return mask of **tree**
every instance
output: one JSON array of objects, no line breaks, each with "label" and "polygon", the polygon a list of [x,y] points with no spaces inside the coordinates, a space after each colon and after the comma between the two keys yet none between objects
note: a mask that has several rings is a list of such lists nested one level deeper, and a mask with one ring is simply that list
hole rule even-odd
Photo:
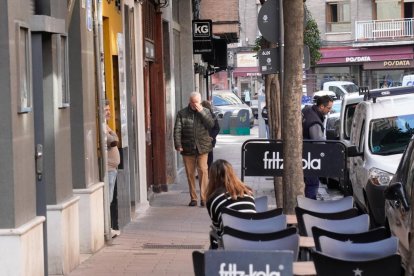
[{"label": "tree", "polygon": [[318,60],[319,61],[321,57],[322,56],[320,52],[321,44],[320,33],[316,22],[313,18],[310,12],[307,8],[305,4],[304,6],[305,10],[304,10],[306,17],[306,25],[304,31],[304,44],[308,46],[310,51],[310,64],[311,66],[315,66]]},{"label": "tree", "polygon": [[303,180],[302,157],[302,149],[303,141],[302,134],[301,115],[302,79],[303,45],[303,29],[304,7],[303,1],[297,0],[283,0],[284,34],[284,59],[289,62],[284,63],[284,79],[282,103],[282,128],[284,168],[283,173],[283,185],[284,189],[283,204],[284,211],[287,213],[294,213],[294,209],[296,205],[296,196],[303,193],[304,185]]}]

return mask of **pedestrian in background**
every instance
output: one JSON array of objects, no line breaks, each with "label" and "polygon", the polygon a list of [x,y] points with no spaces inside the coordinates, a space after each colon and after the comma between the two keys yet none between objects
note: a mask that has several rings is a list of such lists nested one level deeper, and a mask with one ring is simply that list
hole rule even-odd
[{"label": "pedestrian in background", "polygon": [[213,149],[209,152],[208,157],[207,163],[208,165],[208,170],[210,170],[211,165],[213,161],[213,153],[216,142],[216,138],[220,131],[220,128],[217,117],[214,113],[210,102],[206,100],[205,100],[200,104],[205,108],[207,108],[210,112],[214,120],[214,126],[209,130],[209,134],[211,138],[212,148]]},{"label": "pedestrian in background", "polygon": [[[252,189],[243,183],[237,176],[231,164],[225,160],[221,159],[218,159],[211,165],[209,177],[209,182],[206,193],[207,203],[207,209],[217,234],[220,237],[222,233],[222,222],[221,217],[223,208],[228,208],[243,212],[255,213],[256,211],[255,202]],[[218,245],[218,241],[210,236],[211,248],[217,248]]]},{"label": "pedestrian in background", "polygon": [[176,150],[182,155],[187,177],[191,199],[189,206],[197,206],[197,196],[195,184],[195,170],[197,169],[199,178],[200,194],[200,205],[205,207],[205,192],[208,182],[208,167],[207,162],[208,158],[208,154],[212,149],[212,145],[209,131],[214,125],[214,121],[210,111],[201,105],[201,95],[197,92],[192,92],[189,98],[189,102],[188,106],[179,111],[176,117],[174,129],[174,145]]},{"label": "pedestrian in background", "polygon": [[[333,104],[333,100],[330,96],[324,95],[325,96],[317,97],[316,104],[309,106],[305,106],[302,111],[302,117],[303,139],[320,140],[326,140],[324,133],[324,125],[325,115],[329,113],[332,108]],[[319,186],[319,178],[316,176],[310,176],[304,177],[305,187],[305,197],[313,199],[316,199]]]},{"label": "pedestrian in background", "polygon": [[244,102],[249,106],[250,106],[250,102],[251,100],[250,96],[250,92],[249,90],[245,90],[244,98]]},{"label": "pedestrian in background", "polygon": [[266,131],[266,138],[269,138],[269,130],[268,113],[268,109],[266,104],[262,109],[262,110],[261,114],[263,119],[265,123]]},{"label": "pedestrian in background", "polygon": [[[113,199],[117,176],[118,171],[117,170],[120,163],[120,156],[118,148],[119,139],[116,133],[109,127],[108,122],[111,117],[110,104],[107,99],[105,102],[105,108],[106,128],[107,150],[107,163],[108,173],[109,195],[109,202],[112,203]],[[111,231],[112,237],[116,237],[116,236],[120,235],[119,225],[118,224],[117,217],[111,211],[111,224],[112,228]]]}]

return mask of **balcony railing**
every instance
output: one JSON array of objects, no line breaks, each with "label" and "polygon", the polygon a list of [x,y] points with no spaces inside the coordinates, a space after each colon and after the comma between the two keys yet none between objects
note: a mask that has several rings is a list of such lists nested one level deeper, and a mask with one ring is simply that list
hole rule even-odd
[{"label": "balcony railing", "polygon": [[358,41],[374,40],[383,39],[395,39],[408,37],[412,39],[414,34],[413,29],[414,18],[408,18],[404,19],[381,20],[361,21],[355,21],[355,40]]}]

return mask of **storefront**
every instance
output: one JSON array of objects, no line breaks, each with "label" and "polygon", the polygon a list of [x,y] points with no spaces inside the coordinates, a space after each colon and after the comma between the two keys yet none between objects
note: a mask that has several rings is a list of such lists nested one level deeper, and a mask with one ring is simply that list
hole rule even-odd
[{"label": "storefront", "polygon": [[362,48],[350,47],[343,47],[327,48],[321,49],[322,57],[315,68],[316,78],[316,85],[315,89],[319,90],[324,81],[339,80],[345,80],[354,82],[361,86],[367,86],[371,88],[378,88],[386,86],[400,86],[403,76],[409,74],[414,71],[414,65],[413,60],[414,56],[413,47],[404,45],[405,46],[379,47]]}]

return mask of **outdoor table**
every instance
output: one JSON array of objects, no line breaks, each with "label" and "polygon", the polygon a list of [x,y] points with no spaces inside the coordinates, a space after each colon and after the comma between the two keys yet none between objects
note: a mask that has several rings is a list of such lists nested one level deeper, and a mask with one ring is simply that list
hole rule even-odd
[{"label": "outdoor table", "polygon": [[293,274],[299,276],[312,275],[316,275],[316,270],[313,262],[311,261],[306,261],[304,262],[293,262]]},{"label": "outdoor table", "polygon": [[313,237],[301,236],[300,237],[299,242],[299,246],[302,248],[308,248],[308,249],[316,247],[315,246],[315,245]]},{"label": "outdoor table", "polygon": [[292,215],[288,214],[286,216],[287,220],[287,224],[290,225],[296,225],[297,223],[297,219],[296,215]]}]

